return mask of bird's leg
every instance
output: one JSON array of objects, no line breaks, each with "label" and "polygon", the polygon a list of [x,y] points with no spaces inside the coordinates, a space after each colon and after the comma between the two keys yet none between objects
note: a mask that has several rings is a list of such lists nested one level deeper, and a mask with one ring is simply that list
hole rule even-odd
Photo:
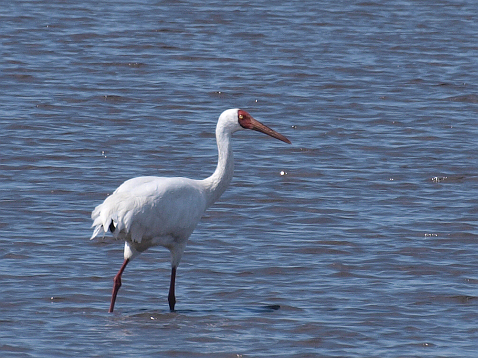
[{"label": "bird's leg", "polygon": [[118,291],[121,286],[121,277],[124,270],[129,261],[129,259],[125,259],[120,269],[114,278],[114,283],[109,311],[109,313],[112,313],[114,309],[115,302]]},{"label": "bird's leg", "polygon": [[170,288],[168,298],[169,306],[171,311],[174,311],[175,303],[176,303],[175,292],[175,284],[176,272],[176,268],[177,267],[173,266],[171,271],[171,275]]}]

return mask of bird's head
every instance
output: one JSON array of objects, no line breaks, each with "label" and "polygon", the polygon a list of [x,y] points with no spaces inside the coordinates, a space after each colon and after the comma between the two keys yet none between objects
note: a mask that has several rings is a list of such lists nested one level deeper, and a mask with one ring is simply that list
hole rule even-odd
[{"label": "bird's head", "polygon": [[261,132],[287,143],[290,144],[292,143],[284,136],[268,127],[255,119],[247,112],[241,109],[230,109],[223,112],[219,118],[218,125],[218,129],[221,128],[229,133],[233,133],[239,130],[245,129],[249,129]]}]

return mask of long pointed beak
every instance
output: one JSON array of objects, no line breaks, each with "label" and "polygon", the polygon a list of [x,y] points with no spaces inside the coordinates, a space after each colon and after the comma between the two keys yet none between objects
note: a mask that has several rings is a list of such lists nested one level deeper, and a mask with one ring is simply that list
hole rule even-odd
[{"label": "long pointed beak", "polygon": [[250,120],[251,120],[250,125],[250,129],[261,132],[275,138],[280,140],[286,143],[291,144],[290,140],[281,134],[275,131],[258,121],[251,117]]}]

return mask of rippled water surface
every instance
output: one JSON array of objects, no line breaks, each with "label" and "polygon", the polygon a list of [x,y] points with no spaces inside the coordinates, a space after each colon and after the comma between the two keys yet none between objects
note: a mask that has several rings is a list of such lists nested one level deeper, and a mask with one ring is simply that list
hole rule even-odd
[{"label": "rippled water surface", "polygon": [[[19,1],[3,4],[0,10],[1,57],[0,126],[0,353],[1,357],[473,357],[478,350],[478,125],[478,2],[470,0],[416,1],[298,1],[290,2],[118,1]],[[230,188],[206,214],[191,238],[177,273],[177,313],[168,311],[169,253],[163,248],[151,249],[132,262],[125,272],[114,315],[107,313],[113,278],[123,261],[122,245],[108,240],[90,241],[91,210],[126,179],[141,175],[208,177],[216,165],[214,130],[217,118],[224,109],[240,107],[293,141],[290,146],[255,132],[235,134],[236,172]]]}]

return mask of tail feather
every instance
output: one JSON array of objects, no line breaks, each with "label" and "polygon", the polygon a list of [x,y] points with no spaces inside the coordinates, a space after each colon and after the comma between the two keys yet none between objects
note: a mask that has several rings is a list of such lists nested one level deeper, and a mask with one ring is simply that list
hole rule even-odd
[{"label": "tail feather", "polygon": [[121,193],[115,193],[110,196],[101,204],[94,209],[91,215],[93,222],[94,231],[92,237],[93,238],[102,233],[104,237],[108,231],[112,233],[115,239],[130,237],[132,241],[141,243],[147,227],[152,225],[144,225],[144,216],[148,221],[152,215],[145,215],[142,210],[136,199]]},{"label": "tail feather", "polygon": [[[102,232],[102,234],[103,238],[108,230],[108,225],[105,221],[104,214],[102,211],[102,205],[98,205],[93,211],[91,215],[91,217],[93,220],[92,228],[93,227],[95,228],[90,240],[95,238],[96,237]],[[110,219],[107,222],[113,221]]]},{"label": "tail feather", "polygon": [[99,226],[96,226],[94,231],[90,239],[91,240],[98,236],[99,235],[101,231],[103,231],[103,235],[104,237],[105,231],[104,233],[103,226],[101,225],[97,225]]}]

